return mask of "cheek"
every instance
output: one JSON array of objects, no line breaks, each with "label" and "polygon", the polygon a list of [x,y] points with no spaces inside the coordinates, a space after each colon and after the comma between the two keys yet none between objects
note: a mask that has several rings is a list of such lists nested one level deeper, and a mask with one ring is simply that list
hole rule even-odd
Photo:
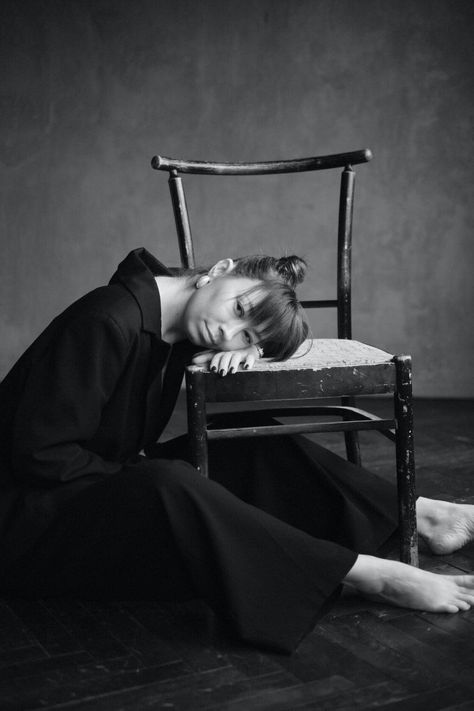
[{"label": "cheek", "polygon": [[232,339],[232,340],[228,342],[226,350],[240,350],[247,347],[247,345],[244,341],[243,337],[240,335],[236,336]]},{"label": "cheek", "polygon": [[193,339],[193,335],[195,332],[196,315],[196,311],[194,305],[188,304],[183,314],[181,324],[183,330],[187,337]]},{"label": "cheek", "polygon": [[190,300],[189,300],[185,310],[186,318],[189,320],[195,319],[204,311],[206,299],[203,293],[205,287],[201,288],[203,289],[196,290]]}]

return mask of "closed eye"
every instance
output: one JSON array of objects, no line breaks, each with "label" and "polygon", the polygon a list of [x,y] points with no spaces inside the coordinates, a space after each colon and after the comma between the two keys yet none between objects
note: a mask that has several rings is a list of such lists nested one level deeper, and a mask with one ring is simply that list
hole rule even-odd
[{"label": "closed eye", "polygon": [[249,331],[245,330],[243,333],[244,340],[247,346],[248,344],[248,346],[252,345],[253,341],[252,335]]}]

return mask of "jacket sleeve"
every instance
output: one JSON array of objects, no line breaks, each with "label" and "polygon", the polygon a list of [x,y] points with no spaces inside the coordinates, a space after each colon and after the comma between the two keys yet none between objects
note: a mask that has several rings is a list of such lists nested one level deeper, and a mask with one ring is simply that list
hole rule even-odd
[{"label": "jacket sleeve", "polygon": [[57,329],[56,333],[30,364],[13,425],[12,450],[12,466],[15,476],[25,480],[39,480],[54,482],[64,482],[90,475],[110,475],[120,470],[122,465],[118,462],[106,461],[95,453],[87,449],[87,443],[97,431],[103,409],[121,376],[131,345],[116,322],[106,314],[89,314],[74,319]]}]

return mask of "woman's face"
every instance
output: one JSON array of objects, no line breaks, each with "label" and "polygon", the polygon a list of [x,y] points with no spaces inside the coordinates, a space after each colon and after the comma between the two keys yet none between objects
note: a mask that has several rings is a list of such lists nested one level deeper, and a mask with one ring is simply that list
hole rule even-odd
[{"label": "woman's face", "polygon": [[225,275],[213,277],[209,283],[199,289],[195,289],[190,297],[183,314],[183,328],[187,339],[196,345],[215,350],[239,350],[259,341],[259,336],[248,316],[249,308],[258,298],[258,293],[246,297],[245,292],[259,284],[258,280],[246,277]]}]

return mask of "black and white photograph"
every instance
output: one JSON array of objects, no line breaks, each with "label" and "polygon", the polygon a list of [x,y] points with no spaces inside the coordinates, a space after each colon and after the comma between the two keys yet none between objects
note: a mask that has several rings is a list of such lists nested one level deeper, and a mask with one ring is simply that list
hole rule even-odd
[{"label": "black and white photograph", "polygon": [[0,29],[0,241],[0,711],[311,711],[464,711],[474,708],[474,224],[474,3],[470,0],[1,0]]}]

